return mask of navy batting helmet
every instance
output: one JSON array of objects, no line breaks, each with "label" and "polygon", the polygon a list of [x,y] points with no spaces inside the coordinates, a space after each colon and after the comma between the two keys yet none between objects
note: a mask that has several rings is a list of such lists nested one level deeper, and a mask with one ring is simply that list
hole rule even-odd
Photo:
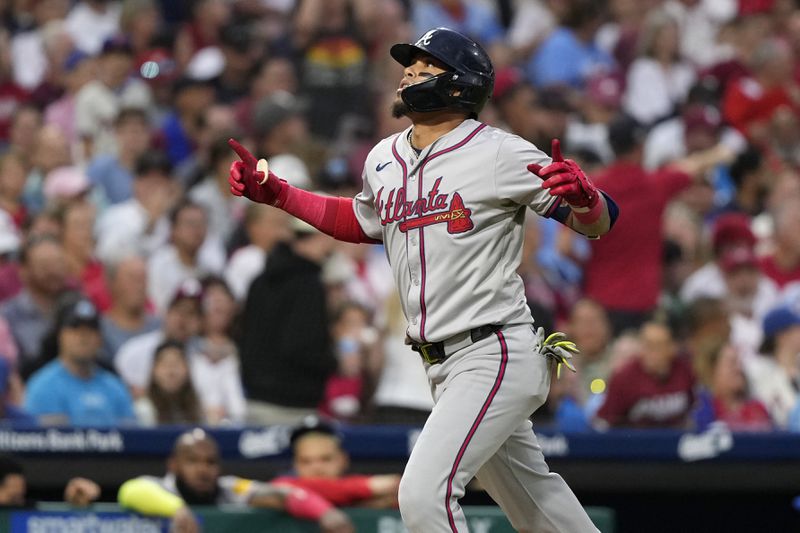
[{"label": "navy batting helmet", "polygon": [[420,53],[428,54],[445,64],[450,70],[422,82],[407,86],[401,93],[402,100],[412,111],[425,112],[447,109],[457,109],[464,110],[475,116],[480,112],[493,91],[494,79],[494,70],[488,54],[478,43],[456,31],[442,27],[427,31],[415,44],[394,44],[390,50],[392,57],[405,67],[412,64],[416,55]]}]

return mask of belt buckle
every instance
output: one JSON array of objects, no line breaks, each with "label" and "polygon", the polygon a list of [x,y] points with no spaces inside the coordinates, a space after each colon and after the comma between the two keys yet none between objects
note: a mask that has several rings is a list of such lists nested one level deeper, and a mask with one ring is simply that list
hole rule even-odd
[{"label": "belt buckle", "polygon": [[422,357],[424,361],[430,364],[436,364],[441,361],[442,358],[436,357],[429,353],[429,349],[433,346],[433,343],[427,343],[418,345],[418,350]]}]

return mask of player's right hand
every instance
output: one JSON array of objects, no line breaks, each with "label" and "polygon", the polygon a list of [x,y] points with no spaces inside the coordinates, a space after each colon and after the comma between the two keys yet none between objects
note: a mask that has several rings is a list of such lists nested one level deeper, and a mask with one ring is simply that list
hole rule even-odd
[{"label": "player's right hand", "polygon": [[544,167],[536,163],[528,164],[527,169],[538,176],[543,180],[542,187],[549,190],[550,195],[562,197],[572,208],[593,208],[599,200],[599,192],[589,178],[575,161],[562,157],[559,139],[552,139],[552,163]]},{"label": "player's right hand", "polygon": [[326,533],[355,533],[355,529],[349,517],[343,512],[338,509],[332,508],[326,512],[319,520],[319,524],[321,532]]},{"label": "player's right hand", "polygon": [[229,183],[231,187],[231,193],[237,196],[244,196],[255,202],[274,205],[285,182],[281,180],[271,172],[265,177],[263,172],[257,169],[257,159],[235,139],[229,139],[228,143],[239,157],[241,161],[233,161],[230,167]]}]

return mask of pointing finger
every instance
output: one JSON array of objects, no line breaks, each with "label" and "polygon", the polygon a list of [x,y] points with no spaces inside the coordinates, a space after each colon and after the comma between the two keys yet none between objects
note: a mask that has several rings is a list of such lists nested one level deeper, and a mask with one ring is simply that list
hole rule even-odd
[{"label": "pointing finger", "polygon": [[551,149],[552,159],[555,162],[563,162],[564,160],[561,151],[560,143],[559,139],[552,139]]},{"label": "pointing finger", "polygon": [[231,138],[228,141],[229,146],[233,149],[244,163],[249,166],[254,167],[256,166],[256,158],[243,146],[236,140]]}]

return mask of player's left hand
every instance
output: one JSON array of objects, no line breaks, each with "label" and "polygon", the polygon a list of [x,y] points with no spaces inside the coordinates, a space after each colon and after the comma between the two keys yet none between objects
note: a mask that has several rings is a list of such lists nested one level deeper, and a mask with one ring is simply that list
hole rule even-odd
[{"label": "player's left hand", "polygon": [[597,204],[599,197],[599,192],[590,180],[575,161],[568,159],[564,159],[561,152],[559,139],[552,139],[552,163],[544,167],[538,164],[532,163],[527,166],[528,170],[544,180],[542,187],[549,190],[550,195],[562,197],[571,207],[586,208],[592,208]]},{"label": "player's left hand", "polygon": [[229,139],[228,143],[241,160],[232,162],[229,173],[229,181],[231,193],[237,196],[244,196],[255,202],[274,205],[281,191],[283,181],[270,171],[265,175],[263,171],[259,170],[259,162],[251,152],[234,139]]},{"label": "player's left hand", "polygon": [[556,363],[556,370],[557,378],[560,378],[561,365],[563,365],[573,372],[577,371],[570,361],[574,354],[580,353],[574,342],[568,340],[566,334],[562,332],[554,332],[547,337],[544,328],[540,327],[536,332],[539,342],[539,348],[541,353]]},{"label": "player's left hand", "polygon": [[101,491],[100,486],[93,481],[85,478],[77,477],[71,479],[65,488],[64,496],[64,500],[71,505],[81,507],[88,506],[99,498]]}]

